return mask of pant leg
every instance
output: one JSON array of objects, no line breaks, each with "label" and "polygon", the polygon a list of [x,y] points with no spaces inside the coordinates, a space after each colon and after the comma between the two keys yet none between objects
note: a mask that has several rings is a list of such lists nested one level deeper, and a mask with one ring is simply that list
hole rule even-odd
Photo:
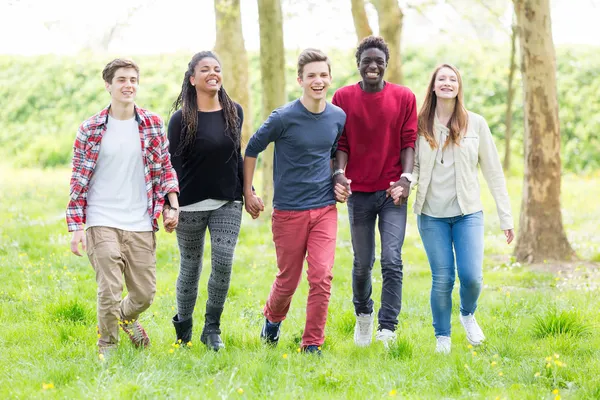
[{"label": "pant leg", "polygon": [[307,307],[306,323],[301,346],[315,345],[320,346],[324,341],[324,334],[327,317],[329,301],[331,292],[332,270],[334,264],[337,230],[337,210],[335,204],[320,209],[310,210],[311,218],[311,225],[308,236],[307,247],[308,276],[309,288]]},{"label": "pant leg", "polygon": [[405,236],[407,215],[407,204],[405,201],[402,205],[396,206],[391,197],[385,197],[385,191],[376,193],[380,196],[381,206],[379,212],[379,220],[378,222],[381,240],[381,258],[382,282],[381,305],[378,316],[379,329],[387,329],[395,332],[398,322],[398,316],[401,310],[402,298],[403,268],[401,253]]},{"label": "pant leg", "polygon": [[452,245],[452,227],[449,218],[435,218],[423,214],[417,216],[417,221],[418,227],[429,262],[432,274],[432,285],[430,298],[433,320],[433,325],[436,336],[450,336],[451,330],[452,291],[454,286],[455,278],[455,274],[454,255]]},{"label": "pant leg", "polygon": [[[208,282],[208,298],[206,304],[207,314],[214,318],[205,319],[205,324],[208,328],[212,328],[217,332],[219,329],[220,315],[223,310],[230,284],[234,253],[240,230],[242,215],[242,203],[229,202],[218,209],[212,211],[208,220],[208,227],[211,239],[211,273]],[[215,326],[208,326],[210,324]]]},{"label": "pant leg", "polygon": [[272,225],[273,239],[276,249],[278,272],[264,308],[264,316],[272,322],[279,322],[285,319],[295,292],[302,276],[304,260],[306,255],[310,216],[308,211],[287,211],[273,210]]},{"label": "pant leg", "polygon": [[483,214],[481,211],[476,213],[463,216],[458,218],[452,229],[458,275],[460,282],[460,292],[461,305],[460,310],[462,315],[474,314],[477,307],[477,302],[482,289],[483,279],[483,274],[482,270],[484,250],[484,225]]},{"label": "pant leg", "polygon": [[177,241],[180,254],[180,268],[176,286],[177,312],[179,322],[192,318],[198,294],[198,285],[202,268],[206,229],[210,213],[202,211],[195,212],[191,211],[180,211],[179,221],[176,231]]},{"label": "pant leg", "polygon": [[352,276],[353,300],[356,315],[373,313],[372,286],[371,273],[375,259],[375,234],[376,208],[375,195],[371,193],[354,192],[348,199],[348,213],[349,217],[353,252],[354,254]]},{"label": "pant leg", "polygon": [[120,251],[122,235],[119,229],[105,227],[89,227],[86,232],[87,251],[88,257],[96,275],[96,281],[98,286],[97,295],[98,343],[101,347],[117,345],[119,338],[119,330],[118,321],[120,317],[120,305],[123,288],[123,276],[124,262]]}]

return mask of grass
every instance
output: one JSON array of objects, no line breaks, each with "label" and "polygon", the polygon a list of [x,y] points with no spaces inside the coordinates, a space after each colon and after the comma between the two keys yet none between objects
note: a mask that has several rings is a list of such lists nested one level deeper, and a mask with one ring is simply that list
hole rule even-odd
[{"label": "grass", "polygon": [[[152,347],[145,351],[133,349],[123,334],[116,355],[102,362],[96,357],[95,279],[88,260],[71,255],[63,216],[68,194],[68,170],[16,170],[0,167],[0,347],[0,398],[20,399],[51,398],[150,399],[158,398],[223,399],[303,398],[320,399],[377,399],[394,397],[412,399],[556,399],[600,399],[600,325],[598,279],[599,230],[600,210],[594,202],[580,199],[600,197],[600,179],[571,176],[563,181],[563,215],[568,237],[582,259],[581,264],[524,266],[511,259],[512,248],[504,243],[492,201],[483,184],[486,225],[485,285],[477,315],[488,339],[484,347],[470,348],[458,320],[457,289],[454,294],[453,349],[449,356],[436,356],[429,304],[430,273],[412,213],[409,218],[404,249],[405,281],[397,342],[388,350],[376,343],[367,348],[355,348],[352,337],[354,322],[351,289],[352,252],[345,205],[340,207],[339,232],[334,281],[322,358],[297,353],[304,324],[307,283],[302,281],[283,326],[279,347],[266,349],[259,341],[263,305],[276,271],[268,215],[255,222],[245,216],[222,326],[226,350],[215,355],[199,343],[210,263],[208,242],[204,270],[201,278],[193,345],[190,349],[173,348],[174,332],[170,320],[174,312],[178,258],[174,236],[161,231],[158,236],[157,293],[153,306],[140,318],[152,339]],[[519,209],[521,178],[509,178],[513,210]],[[382,276],[377,261],[374,270],[374,299],[378,305]]]}]

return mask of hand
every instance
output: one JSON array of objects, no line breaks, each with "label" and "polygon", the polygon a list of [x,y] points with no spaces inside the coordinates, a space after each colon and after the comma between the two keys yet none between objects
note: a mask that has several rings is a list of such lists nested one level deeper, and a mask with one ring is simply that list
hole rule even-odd
[{"label": "hand", "polygon": [[253,190],[250,194],[245,195],[245,208],[247,212],[251,215],[253,219],[257,219],[262,211],[264,211],[264,204],[261,198],[257,196]]},{"label": "hand", "polygon": [[506,237],[507,243],[508,244],[509,244],[513,241],[514,237],[514,230],[512,229],[503,230]]},{"label": "hand", "polygon": [[334,179],[334,195],[337,202],[343,203],[347,201],[348,197],[352,194],[350,185],[352,180],[347,179],[344,174],[341,173],[334,176],[333,181]]},{"label": "hand", "polygon": [[165,231],[169,233],[173,232],[176,228],[178,224],[179,210],[175,210],[169,207],[165,207],[163,211],[163,224]]},{"label": "hand", "polygon": [[81,241],[83,251],[86,251],[86,238],[85,231],[83,230],[77,230],[79,231],[74,231],[73,234],[70,244],[70,249],[72,253],[80,257],[82,256],[82,255],[79,250],[79,244]]},{"label": "hand", "polygon": [[403,178],[395,182],[390,182],[390,187],[386,191],[386,198],[391,196],[395,205],[402,205],[408,197],[410,193],[410,184],[407,179]]}]

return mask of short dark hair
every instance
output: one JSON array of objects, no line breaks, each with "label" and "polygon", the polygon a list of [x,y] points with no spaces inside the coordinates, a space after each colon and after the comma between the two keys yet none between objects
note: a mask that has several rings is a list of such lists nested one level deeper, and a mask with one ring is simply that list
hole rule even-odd
[{"label": "short dark hair", "polygon": [[105,67],[102,72],[102,76],[105,82],[111,84],[114,77],[116,71],[120,68],[133,68],[136,72],[138,76],[139,81],[139,67],[134,61],[126,59],[117,58],[108,63]]},{"label": "short dark hair", "polygon": [[389,50],[388,46],[383,37],[379,36],[371,36],[366,37],[360,42],[358,46],[355,54],[356,58],[357,66],[360,65],[360,59],[363,52],[368,49],[372,48],[376,48],[382,51],[385,55],[386,59],[386,64],[389,60]]},{"label": "short dark hair", "polygon": [[298,58],[297,67],[298,77],[302,78],[304,67],[308,64],[314,62],[326,62],[328,66],[330,75],[331,73],[331,65],[330,60],[326,54],[320,50],[312,48],[308,48],[301,52]]}]

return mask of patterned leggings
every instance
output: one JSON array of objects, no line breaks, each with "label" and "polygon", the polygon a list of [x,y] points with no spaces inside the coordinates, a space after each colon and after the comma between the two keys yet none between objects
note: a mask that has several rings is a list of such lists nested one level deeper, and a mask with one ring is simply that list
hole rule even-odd
[{"label": "patterned leggings", "polygon": [[177,240],[180,253],[180,270],[176,286],[177,309],[179,321],[183,321],[192,317],[198,294],[198,284],[202,268],[206,228],[208,227],[211,239],[211,260],[212,268],[208,283],[208,296],[207,305],[219,309],[223,309],[230,283],[234,251],[239,234],[242,215],[242,203],[230,202],[215,210],[191,212],[181,211],[178,226],[176,230]]}]

